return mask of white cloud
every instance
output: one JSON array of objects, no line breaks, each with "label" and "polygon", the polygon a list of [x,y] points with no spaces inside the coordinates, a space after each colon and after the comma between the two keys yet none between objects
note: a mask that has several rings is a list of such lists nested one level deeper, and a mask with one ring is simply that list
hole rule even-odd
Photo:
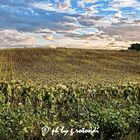
[{"label": "white cloud", "polygon": [[113,0],[113,2],[110,2],[110,5],[114,8],[119,9],[117,8],[128,7],[132,7],[136,9],[139,9],[140,11],[140,2],[136,0]]},{"label": "white cloud", "polygon": [[32,6],[38,8],[51,11],[67,12],[74,13],[74,9],[72,9],[71,4],[71,0],[65,0],[63,3],[58,1],[57,0],[56,4],[54,4],[50,2],[36,2],[32,3]]},{"label": "white cloud", "polygon": [[21,33],[17,31],[12,29],[13,30],[5,29],[4,30],[0,30],[0,46],[5,45],[12,45],[10,46],[15,45],[34,45],[36,42],[35,38],[25,33]]},{"label": "white cloud", "polygon": [[92,15],[99,12],[97,9],[96,10],[94,6],[89,6],[85,8],[88,13],[86,13]]},{"label": "white cloud", "polygon": [[52,3],[44,3],[38,2],[40,3],[35,2],[37,3],[33,3],[32,6],[34,6],[34,7],[47,10],[54,11],[56,10]]},{"label": "white cloud", "polygon": [[83,7],[84,8],[86,4],[90,4],[88,3],[93,4],[96,2],[100,0],[79,0],[78,2],[78,6]]}]

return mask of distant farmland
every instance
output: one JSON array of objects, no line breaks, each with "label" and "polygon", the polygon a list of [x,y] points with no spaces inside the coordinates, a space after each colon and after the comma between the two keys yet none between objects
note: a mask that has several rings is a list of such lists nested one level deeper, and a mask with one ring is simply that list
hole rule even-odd
[{"label": "distant farmland", "polygon": [[117,84],[125,83],[129,82],[140,83],[140,53],[136,51],[119,51],[93,50],[71,49],[47,49],[43,48],[29,49],[25,48],[23,49],[10,49],[0,50],[0,80],[13,80],[11,79],[20,80],[28,80],[43,84],[62,83],[67,83],[75,81],[78,82],[83,82],[97,84],[101,83],[102,84]]}]

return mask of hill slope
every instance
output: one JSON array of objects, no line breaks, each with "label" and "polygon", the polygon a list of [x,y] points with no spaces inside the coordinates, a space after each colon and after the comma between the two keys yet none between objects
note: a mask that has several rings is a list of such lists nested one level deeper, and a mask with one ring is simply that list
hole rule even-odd
[{"label": "hill slope", "polygon": [[61,83],[59,82],[65,83],[73,81],[84,82],[91,82],[96,84],[100,83],[109,84],[113,83],[114,84],[119,83],[133,82],[140,83],[140,53],[135,51],[116,51],[96,50],[92,50],[70,49],[51,49],[39,48],[29,49],[23,48],[25,49],[10,49],[0,50],[0,80],[9,80],[13,79],[20,80],[30,80],[41,83],[46,84],[57,83]]}]

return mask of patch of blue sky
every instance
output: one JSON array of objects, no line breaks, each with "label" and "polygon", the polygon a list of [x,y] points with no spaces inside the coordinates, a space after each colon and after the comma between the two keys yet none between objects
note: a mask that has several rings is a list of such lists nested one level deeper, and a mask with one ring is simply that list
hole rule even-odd
[{"label": "patch of blue sky", "polygon": [[102,0],[98,0],[100,1],[96,1],[95,4],[103,4],[108,3],[108,1]]},{"label": "patch of blue sky", "polygon": [[83,34],[87,34],[85,35],[97,33],[100,31],[96,28],[93,27],[89,28],[91,27],[86,27],[84,28],[77,29],[72,33],[81,34],[79,35]]},{"label": "patch of blue sky", "polygon": [[100,10],[99,8],[99,12],[94,15],[106,16],[104,17],[115,15],[117,12],[110,9],[111,10],[105,10],[101,8]]},{"label": "patch of blue sky", "polygon": [[71,4],[73,8],[76,8],[77,6],[77,0],[72,0]]},{"label": "patch of blue sky", "polygon": [[131,12],[137,10],[133,7],[123,7],[119,9],[122,11],[125,12]]}]

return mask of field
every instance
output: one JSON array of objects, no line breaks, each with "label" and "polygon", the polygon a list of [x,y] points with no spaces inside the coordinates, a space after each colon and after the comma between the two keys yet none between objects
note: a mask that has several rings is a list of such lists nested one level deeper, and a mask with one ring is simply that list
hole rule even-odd
[{"label": "field", "polygon": [[0,50],[0,79],[5,81],[6,80],[10,80],[14,79],[16,80],[33,81],[37,83],[45,84],[64,83],[69,83],[74,81],[79,82],[98,84],[119,84],[131,82],[134,83],[140,83],[140,53],[137,51],[115,51],[97,50],[63,49],[47,49],[43,48],[29,49],[23,48],[25,49],[12,49]]},{"label": "field", "polygon": [[[10,82],[0,82],[0,136],[2,140],[32,140],[36,139],[41,140],[60,140],[58,139],[67,140],[112,140],[110,139],[119,140],[139,140],[140,138],[140,89],[139,85],[133,85],[129,84],[124,86],[104,87],[100,85],[96,86],[89,84],[76,84],[74,83],[62,85],[62,84],[50,86],[39,86],[28,83],[21,82],[15,81]],[[99,133],[76,133],[76,130],[81,131],[83,128],[87,130],[94,130],[96,127]],[[62,133],[61,129],[68,130],[66,134]],[[52,134],[53,128],[55,131],[58,126],[58,131]],[[49,132],[41,128],[45,128],[49,129]],[[72,129],[73,135],[70,135]]]},{"label": "field", "polygon": [[[22,49],[8,49],[0,50],[0,139],[5,140],[60,140],[107,140],[140,140],[140,60],[140,53],[137,51],[119,51],[70,49],[63,48],[59,49],[31,48],[24,48]],[[96,127],[99,132],[94,134],[90,133],[80,133],[82,129],[90,130],[94,130]],[[61,130],[62,128],[66,129],[68,133],[64,135]],[[52,131],[58,127],[59,131],[52,135]],[[72,129],[73,135],[70,135]]]}]

